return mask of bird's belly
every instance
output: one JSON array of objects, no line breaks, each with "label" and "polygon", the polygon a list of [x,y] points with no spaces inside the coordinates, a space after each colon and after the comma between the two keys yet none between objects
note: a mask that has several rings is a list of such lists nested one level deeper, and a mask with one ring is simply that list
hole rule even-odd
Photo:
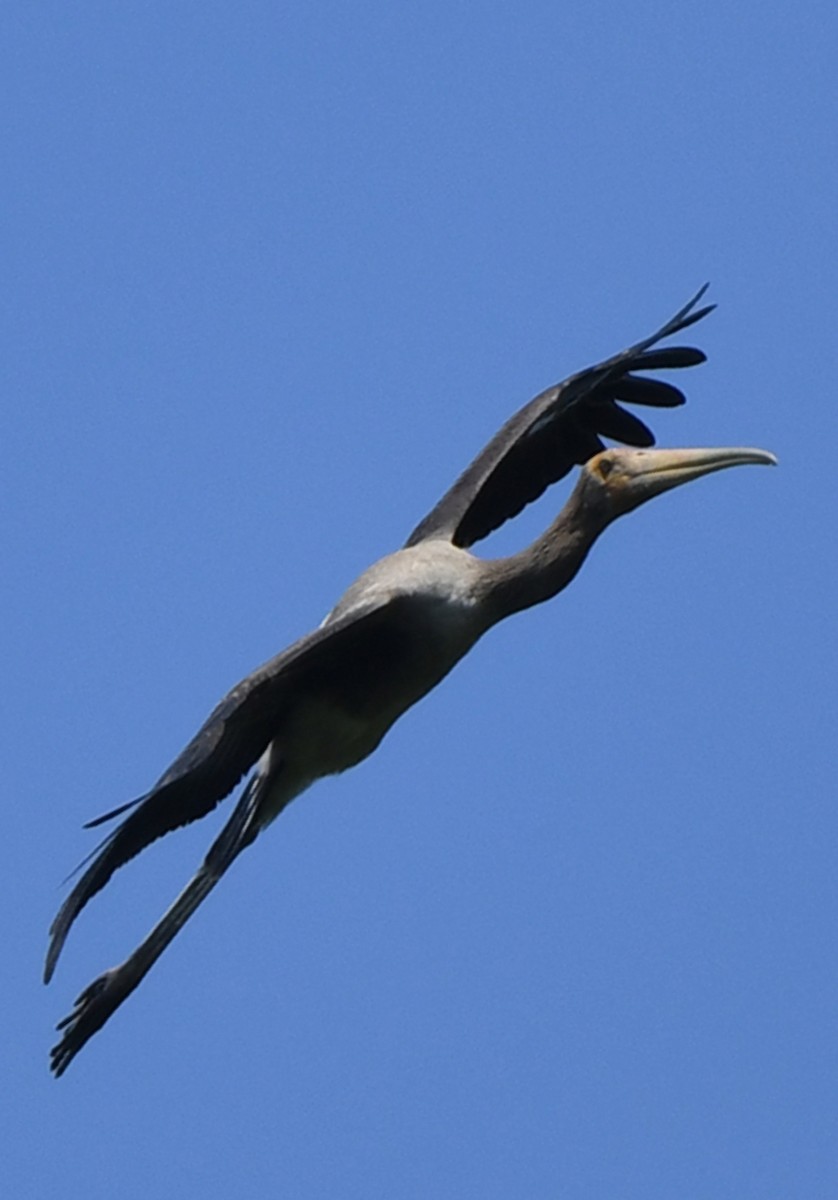
[{"label": "bird's belly", "polygon": [[270,783],[263,805],[262,822],[268,824],[293,800],[320,778],[347,770],[371,754],[404,708],[393,712],[381,710],[374,714],[355,714],[324,698],[313,698],[297,705],[293,714],[284,721],[280,733],[269,746],[260,763],[260,769],[269,777]]},{"label": "bird's belly", "polygon": [[343,771],[356,764],[373,752],[386,732],[403,710],[357,714],[324,698],[314,698],[301,704],[283,729],[279,740],[282,758],[310,779]]},{"label": "bird's belly", "polygon": [[291,711],[287,712],[275,740],[283,761],[293,766],[294,773],[312,779],[340,772],[355,765],[373,752],[394,722],[441,680],[469,648],[474,639],[434,632],[412,630],[410,638],[393,639],[380,654],[365,654],[358,657],[351,670],[343,670],[338,677],[321,680],[321,685],[298,697]]},{"label": "bird's belly", "polygon": [[318,778],[342,772],[360,762],[374,751],[395,721],[438,683],[473,645],[482,631],[466,604],[421,596],[414,601],[399,597],[379,622],[371,622],[366,636],[360,635],[347,649],[338,644],[332,655],[324,655],[307,673],[303,672],[277,717],[276,732],[258,768],[272,779],[263,811],[268,821]]}]

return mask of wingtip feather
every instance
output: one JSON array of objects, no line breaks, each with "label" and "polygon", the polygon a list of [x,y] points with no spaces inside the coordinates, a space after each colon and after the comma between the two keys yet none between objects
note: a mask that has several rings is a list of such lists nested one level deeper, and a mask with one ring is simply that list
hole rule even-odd
[{"label": "wingtip feather", "polygon": [[147,798],[146,794],[121,805],[84,823],[83,828],[88,829],[97,827],[121,815],[130,809],[138,805]]}]

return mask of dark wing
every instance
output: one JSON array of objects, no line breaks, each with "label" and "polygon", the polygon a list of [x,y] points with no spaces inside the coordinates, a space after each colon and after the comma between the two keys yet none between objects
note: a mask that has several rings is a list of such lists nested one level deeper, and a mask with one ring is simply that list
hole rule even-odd
[{"label": "dark wing", "polygon": [[543,392],[511,418],[411,534],[407,547],[432,538],[445,538],[465,548],[482,539],[537,498],[552,484],[604,449],[601,436],[634,446],[653,446],[654,435],[638,418],[619,406],[619,401],[665,408],[684,404],[684,394],[672,385],[634,372],[698,365],[706,359],[702,351],[687,346],[651,350],[657,342],[684,329],[703,318],[715,306],[695,307],[706,291],[707,284],[674,317],[647,339]]},{"label": "dark wing", "polygon": [[192,740],[150,792],[90,823],[96,825],[133,807],[134,811],[93,851],[93,860],[59,911],[50,930],[51,939],[45,966],[45,980],[49,982],[70,927],[88,900],[104,887],[114,872],[159,837],[208,814],[226,797],[261,755],[273,737],[280,733],[284,714],[301,691],[336,678],[344,662],[351,671],[359,655],[375,654],[383,619],[394,606],[383,603],[360,614],[348,615],[307,635],[243,680],[220,702]]}]

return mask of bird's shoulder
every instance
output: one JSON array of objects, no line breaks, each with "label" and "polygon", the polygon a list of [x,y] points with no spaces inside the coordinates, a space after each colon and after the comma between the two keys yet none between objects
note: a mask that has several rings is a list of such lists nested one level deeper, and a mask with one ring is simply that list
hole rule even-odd
[{"label": "bird's shoulder", "polygon": [[483,571],[482,563],[468,551],[455,546],[445,539],[433,539],[408,548],[397,550],[374,563],[360,575],[346,591],[324,621],[323,628],[373,609],[389,609],[415,618],[421,611],[436,612],[442,610],[467,616],[479,604],[479,584]]}]

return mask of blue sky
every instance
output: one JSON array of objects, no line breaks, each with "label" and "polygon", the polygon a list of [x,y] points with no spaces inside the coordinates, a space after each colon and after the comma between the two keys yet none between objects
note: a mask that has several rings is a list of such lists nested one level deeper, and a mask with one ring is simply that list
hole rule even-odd
[{"label": "blue sky", "polygon": [[[2,882],[5,1176],[10,1195],[203,1196],[575,1198],[834,1197],[836,1189],[835,465],[836,29],[833,5],[564,3],[270,4],[5,5],[0,20],[2,112],[2,527],[6,761]],[[685,376],[689,406],[654,417],[661,445],[754,444],[778,453],[780,469],[731,471],[667,496],[610,529],[564,596],[497,629],[441,688],[402,720],[367,764],[306,794],[240,861],[138,991],[57,1084],[46,1073],[53,1026],[88,980],[129,952],[197,865],[219,822],[208,820],[157,845],[121,872],[78,921],[50,989],[38,983],[47,927],[64,893],[59,882],[94,843],[81,822],[147,789],[230,685],[316,623],[362,567],[398,545],[504,419],[542,387],[650,332],[709,278],[719,309],[694,334],[710,362]],[[522,545],[551,520],[567,490],[560,487],[485,547],[492,554]]]}]

